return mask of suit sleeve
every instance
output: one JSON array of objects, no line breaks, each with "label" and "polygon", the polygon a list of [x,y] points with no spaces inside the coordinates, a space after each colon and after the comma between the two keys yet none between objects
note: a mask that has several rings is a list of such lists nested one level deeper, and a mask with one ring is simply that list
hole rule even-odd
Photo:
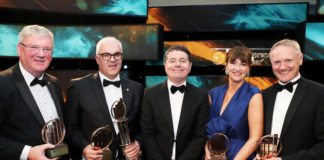
[{"label": "suit sleeve", "polygon": [[184,152],[179,156],[178,160],[194,160],[201,159],[202,155],[203,155],[204,147],[206,140],[206,125],[209,119],[209,106],[208,95],[206,94],[202,94],[202,96],[199,100],[197,104],[199,107],[199,113],[198,111],[197,116],[194,133],[194,138],[190,143]]},{"label": "suit sleeve", "polygon": [[[9,139],[2,136],[0,136],[0,155],[1,159],[19,159],[21,153],[24,147],[24,144],[20,142]],[[6,105],[1,96],[0,103],[0,132],[3,132],[1,131],[3,128],[3,124],[6,118]],[[19,123],[18,121],[17,123]]]},{"label": "suit sleeve", "polygon": [[79,155],[83,153],[83,150],[89,143],[86,138],[82,131],[81,131],[79,119],[80,119],[80,98],[79,96],[77,87],[73,84],[69,87],[67,94],[67,100],[64,107],[64,118],[67,130],[67,141],[69,146],[72,150],[72,152],[74,152]]},{"label": "suit sleeve", "polygon": [[[317,143],[307,150],[301,150],[293,154],[283,157],[282,156],[283,160],[305,160],[305,159],[309,160],[316,159],[316,160],[323,159],[324,155],[324,95],[322,94],[319,99],[319,102],[317,108],[316,114],[314,118],[314,133],[317,140]],[[307,137],[303,137],[306,138],[307,140]]]},{"label": "suit sleeve", "polygon": [[9,84],[5,78],[0,77],[0,83],[1,81],[0,87],[2,90],[0,93],[0,155],[1,159],[19,159],[21,153],[25,144],[21,142],[10,139],[3,136],[4,132],[3,131],[6,119],[7,121],[11,117],[8,117],[9,113],[8,112],[8,107],[12,107],[13,109],[15,99],[13,93],[9,93],[12,87],[12,85],[7,85]]},{"label": "suit sleeve", "polygon": [[162,153],[159,148],[155,139],[155,135],[156,129],[155,131],[153,116],[153,112],[152,107],[153,109],[152,97],[151,99],[152,93],[148,90],[146,89],[144,94],[141,111],[141,116],[140,120],[141,124],[142,138],[143,142],[144,152],[145,159],[150,160],[161,160],[165,159],[161,153]]}]

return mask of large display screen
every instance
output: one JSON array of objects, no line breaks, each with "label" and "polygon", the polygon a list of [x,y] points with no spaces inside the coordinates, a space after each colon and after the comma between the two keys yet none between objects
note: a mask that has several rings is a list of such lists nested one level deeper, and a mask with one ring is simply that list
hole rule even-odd
[{"label": "large display screen", "polygon": [[318,0],[317,2],[318,10],[317,8],[317,13],[320,15],[324,15],[324,0]]},{"label": "large display screen", "polygon": [[[62,58],[95,58],[96,43],[101,39],[107,36],[114,36],[122,42],[124,54],[123,59],[126,60],[160,60],[162,41],[159,36],[162,32],[161,26],[156,24],[144,24],[142,25],[106,25],[72,26],[44,26],[52,31],[55,37],[53,57]],[[14,25],[0,24],[0,56],[17,56],[16,47],[18,43],[18,34],[25,25]]]},{"label": "large display screen", "polygon": [[304,59],[309,60],[324,60],[324,22],[312,22],[314,23],[309,22],[307,23],[306,24],[305,43]]},{"label": "large display screen", "polygon": [[[188,48],[191,53],[192,63],[193,61],[193,66],[204,66],[221,65],[225,65],[226,54],[232,47],[237,46],[245,46],[249,48],[252,52],[252,62],[254,66],[270,66],[270,62],[269,55],[270,48],[275,41],[273,40],[217,40],[213,41],[164,41],[164,51],[166,51],[170,46],[175,45],[183,45]],[[150,62],[150,61],[145,64],[150,65],[162,65],[164,62]]]},{"label": "large display screen", "polygon": [[235,31],[258,30],[291,30],[296,29],[299,23],[306,21],[307,15],[307,3],[293,3],[289,4],[246,4],[224,5],[212,5],[204,6],[200,5],[196,6],[182,6],[162,7],[148,8],[148,23],[159,23],[165,26],[164,27],[165,31]]},{"label": "large display screen", "polygon": [[11,8],[25,9],[32,10],[36,10],[53,12],[72,13],[85,13],[90,14],[88,13],[105,14],[119,15],[136,16],[147,16],[147,0],[0,0],[0,7]]},{"label": "large display screen", "polygon": [[[226,76],[222,75],[191,75],[187,77],[187,81],[193,85],[194,85],[199,88],[201,88],[207,91],[211,90],[213,88],[224,84],[227,83]],[[247,77],[245,80],[249,83],[257,87],[262,90],[266,89],[267,88],[276,83],[277,83],[277,78],[273,77]],[[145,83],[146,81],[146,87],[150,87],[157,84],[161,83],[167,80],[167,76],[146,76]]]}]

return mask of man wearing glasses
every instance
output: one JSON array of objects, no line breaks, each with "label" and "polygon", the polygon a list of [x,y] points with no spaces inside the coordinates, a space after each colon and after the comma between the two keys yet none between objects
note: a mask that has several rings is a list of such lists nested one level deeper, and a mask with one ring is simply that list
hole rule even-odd
[{"label": "man wearing glasses", "polygon": [[142,85],[136,82],[120,76],[120,71],[122,64],[123,51],[121,42],[113,37],[105,37],[98,42],[96,48],[96,61],[99,67],[99,72],[88,75],[82,78],[73,80],[67,92],[67,100],[65,110],[67,130],[69,137],[69,144],[72,149],[73,155],[75,159],[80,159],[81,155],[86,159],[100,159],[102,156],[102,150],[95,150],[90,144],[90,138],[93,131],[100,127],[109,125],[111,130],[113,130],[115,138],[110,146],[110,150],[114,153],[113,159],[125,159],[119,145],[118,134],[119,133],[116,121],[111,115],[111,107],[113,103],[123,97],[126,106],[129,130],[131,138],[136,140],[133,143],[126,147],[127,158],[134,159],[140,154],[139,125],[138,127],[139,109],[144,89]]},{"label": "man wearing glasses", "polygon": [[0,159],[11,159],[9,160],[27,159],[31,160],[36,159],[47,159],[44,154],[46,149],[55,147],[53,145],[43,143],[41,135],[41,131],[46,122],[56,118],[63,120],[62,107],[63,103],[62,92],[57,79],[49,74],[44,73],[50,64],[52,60],[54,37],[51,31],[41,26],[35,25],[29,25],[22,29],[18,36],[18,41],[17,50],[19,58],[19,63],[8,69],[0,73],[0,155]]}]

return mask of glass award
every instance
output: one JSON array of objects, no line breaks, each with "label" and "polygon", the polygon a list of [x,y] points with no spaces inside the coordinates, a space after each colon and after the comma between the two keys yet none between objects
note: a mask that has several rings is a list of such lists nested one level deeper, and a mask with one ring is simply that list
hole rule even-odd
[{"label": "glass award", "polygon": [[108,125],[104,127],[101,127],[95,130],[92,134],[90,139],[90,143],[96,151],[97,150],[102,150],[103,152],[103,156],[102,160],[112,160],[113,158],[113,154],[109,147],[113,140],[113,133],[109,127]]},{"label": "glass award", "polygon": [[257,153],[260,157],[261,160],[269,159],[273,157],[277,157],[281,151],[282,149],[282,145],[279,138],[277,134],[273,134],[275,135],[266,135],[261,138],[258,143],[257,152]]},{"label": "glass award", "polygon": [[55,148],[53,148],[45,150],[45,154],[48,158],[52,158],[59,157],[69,154],[68,148],[66,144],[63,143],[64,138],[66,133],[66,130],[63,122],[57,118],[54,119],[49,121],[43,126],[42,131],[42,139],[45,143],[49,143],[55,145]]},{"label": "glass award", "polygon": [[223,133],[215,133],[208,139],[206,143],[208,151],[209,151],[211,156],[211,160],[226,160],[226,152],[228,151],[230,144],[230,142],[227,136]]}]

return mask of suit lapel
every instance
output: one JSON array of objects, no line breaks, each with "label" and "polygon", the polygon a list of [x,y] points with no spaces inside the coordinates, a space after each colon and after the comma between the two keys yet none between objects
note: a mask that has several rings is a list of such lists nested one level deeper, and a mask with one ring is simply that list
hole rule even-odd
[{"label": "suit lapel", "polygon": [[286,114],[283,126],[281,133],[281,137],[285,137],[284,136],[286,132],[289,127],[289,126],[293,119],[294,115],[300,104],[306,92],[307,85],[303,79],[301,79],[297,87],[290,104]]},{"label": "suit lapel", "polygon": [[180,133],[187,119],[190,118],[189,115],[191,109],[190,108],[192,105],[192,103],[195,98],[193,95],[192,88],[193,86],[188,83],[187,82],[185,93],[184,91],[184,96],[182,105],[180,117],[179,122],[177,133],[177,138]]},{"label": "suit lapel", "polygon": [[126,80],[122,77],[121,76],[121,81],[122,93],[122,97],[124,102],[126,106],[126,111],[130,111],[132,96],[132,92],[133,94],[132,90]]},{"label": "suit lapel", "polygon": [[91,81],[92,91],[95,95],[97,101],[101,109],[103,114],[105,115],[105,119],[108,123],[110,127],[114,132],[116,135],[116,132],[113,126],[113,125],[107,103],[103,89],[102,83],[100,82],[100,78],[98,73],[97,73],[92,76],[92,79],[94,80]]},{"label": "suit lapel", "polygon": [[40,124],[42,127],[45,123],[44,120],[34,98],[25,81],[19,68],[19,65],[17,65],[13,68],[13,72],[15,77],[15,82],[19,91],[25,102],[32,112],[36,118],[37,120]]},{"label": "suit lapel", "polygon": [[59,99],[58,95],[60,95],[60,93],[56,93],[56,90],[55,89],[53,80],[46,74],[43,75],[45,76],[44,78],[46,77],[48,80],[48,85],[47,85],[53,100],[57,111],[57,113],[60,119],[63,120],[63,117],[61,107],[62,107]]},{"label": "suit lapel", "polygon": [[159,93],[160,98],[157,99],[161,102],[157,102],[157,104],[160,104],[159,108],[161,109],[161,112],[164,117],[165,117],[165,121],[169,127],[169,128],[172,132],[172,134],[174,133],[173,128],[172,118],[171,111],[171,107],[170,102],[168,89],[167,84],[166,80],[163,84],[162,82]]},{"label": "suit lapel", "polygon": [[268,106],[263,109],[265,109],[264,113],[266,113],[265,116],[265,134],[271,134],[272,122],[273,115],[273,111],[275,103],[277,93],[275,89],[272,87],[269,91],[268,95],[269,96],[265,95],[267,99],[267,104],[264,104]]}]

